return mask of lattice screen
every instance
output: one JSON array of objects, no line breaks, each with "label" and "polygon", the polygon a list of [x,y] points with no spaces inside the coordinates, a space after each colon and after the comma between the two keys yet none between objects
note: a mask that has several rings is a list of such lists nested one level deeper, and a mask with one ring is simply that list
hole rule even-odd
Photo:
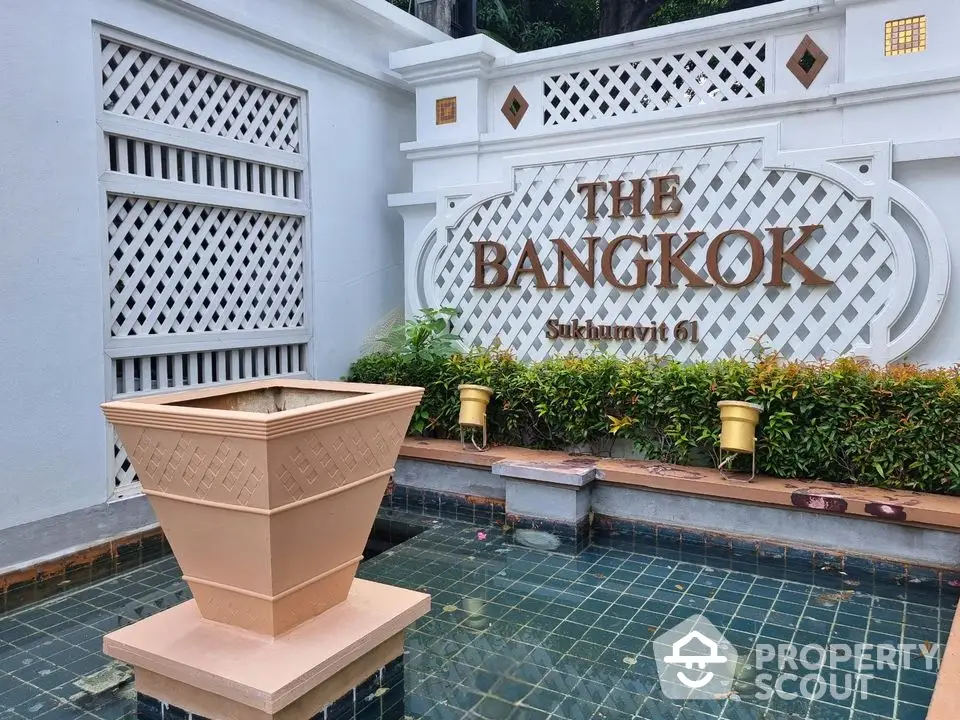
[{"label": "lattice screen", "polygon": [[[112,398],[152,392],[282,375],[302,375],[307,369],[306,254],[302,112],[303,95],[227,74],[196,60],[111,37],[100,38],[101,117],[112,119],[104,136],[105,154],[107,320],[111,335],[106,347],[113,366]],[[139,486],[121,443],[113,437],[111,474],[117,497],[138,493]]]},{"label": "lattice screen", "polygon": [[124,196],[109,196],[108,201],[108,236],[111,327],[112,336],[122,336],[300,327],[304,324],[302,218],[228,208],[167,202]]},{"label": "lattice screen", "polygon": [[119,114],[271,148],[297,152],[300,148],[300,101],[297,97],[239,79],[226,76],[199,66],[104,37],[101,41],[101,66],[104,110]]},{"label": "lattice screen", "polygon": [[544,126],[573,124],[580,121],[681,108],[696,105],[763,96],[768,88],[770,71],[767,61],[766,44],[759,40],[648,58],[589,69],[566,72],[546,77],[543,87]]},{"label": "lattice screen", "polygon": [[[517,169],[514,193],[485,202],[470,212],[450,232],[448,241],[434,243],[422,269],[427,304],[460,308],[456,329],[467,343],[488,346],[498,340],[525,359],[541,359],[553,352],[586,352],[596,348],[614,353],[660,352],[681,359],[712,359],[751,351],[759,341],[794,358],[812,359],[843,354],[857,341],[869,341],[869,324],[890,296],[894,259],[891,247],[871,224],[871,203],[857,200],[833,181],[801,172],[768,171],[763,169],[761,141]],[[764,227],[824,224],[824,230],[803,246],[796,256],[835,283],[828,287],[800,286],[800,278],[787,266],[783,278],[794,286],[782,289],[763,286],[771,270],[769,257],[762,277],[754,284],[739,290],[721,288],[655,287],[660,247],[653,241],[645,256],[654,259],[646,286],[633,291],[620,290],[600,278],[592,289],[568,264],[566,274],[569,289],[536,289],[529,274],[518,288],[474,289],[474,240],[494,240],[507,244],[509,266],[514,268],[526,238],[534,238],[547,279],[555,278],[557,260],[550,238],[565,238],[583,259],[587,253],[586,235],[611,239],[625,233],[648,234],[702,230],[710,238],[729,228],[744,228],[764,238]],[[595,222],[585,219],[584,197],[575,190],[579,182],[637,177],[676,172],[682,179],[683,212],[674,218],[611,219],[610,200],[606,195]],[[546,340],[543,329],[550,318],[612,324],[645,324],[697,320],[700,332],[699,343],[677,341],[648,344],[632,341]],[[748,244],[740,241],[721,252],[720,268],[727,279],[746,277],[751,260]],[[617,277],[635,281],[635,246],[619,251],[612,266]],[[705,278],[705,239],[698,251],[685,254],[691,268]]]}]

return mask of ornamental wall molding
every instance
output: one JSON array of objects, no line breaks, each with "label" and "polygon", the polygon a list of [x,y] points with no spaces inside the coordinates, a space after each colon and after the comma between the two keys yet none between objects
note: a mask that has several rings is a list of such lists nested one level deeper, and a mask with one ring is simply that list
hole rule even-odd
[{"label": "ornamental wall molding", "polygon": [[[799,360],[855,354],[883,363],[905,357],[929,332],[938,317],[950,283],[948,243],[943,228],[929,208],[913,193],[892,179],[892,143],[874,143],[805,150],[780,151],[778,123],[729,130],[517,154],[502,159],[501,181],[438,191],[438,213],[416,241],[406,273],[409,307],[456,306],[461,312],[455,327],[468,345],[489,345],[498,340],[523,359],[536,360],[555,352],[586,352],[598,347],[619,354],[656,351],[682,359],[711,359],[747,353],[759,343]],[[650,235],[703,231],[704,242],[733,227],[756,234],[768,251],[772,241],[763,229],[774,226],[795,228],[822,224],[822,230],[798,251],[798,257],[831,281],[828,287],[808,287],[791,267],[784,278],[789,287],[769,287],[758,281],[749,287],[658,287],[653,276],[643,286],[627,291],[608,282],[588,283],[567,264],[568,288],[537,288],[528,273],[518,280],[519,287],[475,287],[475,240],[502,242],[515,264],[528,237],[536,245],[545,273],[555,275],[558,264],[552,239],[563,238],[582,259],[588,254],[587,235],[607,242],[623,234]],[[600,201],[599,220],[588,221],[585,196],[575,190],[580,182],[677,174],[683,210],[674,217],[612,218],[609,198]],[[605,327],[676,327],[679,322],[697,323],[696,341],[660,331],[657,340],[630,338],[549,338],[549,322],[569,324],[573,320]],[[750,276],[753,259],[750,242],[733,243],[721,252],[719,266],[727,278]],[[610,256],[609,275],[637,284],[636,259],[628,248]],[[692,271],[707,277],[704,246],[688,260]],[[652,268],[659,263],[653,241],[647,254]],[[770,273],[770,258],[765,259],[764,277]]]}]

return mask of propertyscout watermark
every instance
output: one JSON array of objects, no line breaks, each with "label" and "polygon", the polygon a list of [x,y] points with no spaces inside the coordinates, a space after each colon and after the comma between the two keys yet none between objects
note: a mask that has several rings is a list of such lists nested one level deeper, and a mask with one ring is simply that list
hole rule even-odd
[{"label": "propertyscout watermark", "polygon": [[932,671],[939,665],[940,646],[932,643],[899,644],[839,643],[826,644],[757,643],[745,658],[703,615],[695,615],[654,639],[654,650],[662,693],[668,698],[680,700],[712,700],[748,694],[754,699],[764,701],[777,697],[787,700],[798,698],[848,700],[855,694],[863,698],[869,697],[873,671],[917,668]]}]

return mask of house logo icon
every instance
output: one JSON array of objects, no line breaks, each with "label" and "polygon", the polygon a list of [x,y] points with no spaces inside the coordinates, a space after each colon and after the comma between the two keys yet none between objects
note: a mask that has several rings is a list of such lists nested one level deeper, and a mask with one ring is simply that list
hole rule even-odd
[{"label": "house logo icon", "polygon": [[653,643],[661,689],[665,697],[676,700],[699,699],[716,699],[728,695],[732,690],[738,659],[737,651],[707,618],[701,615],[694,615],[656,638]]}]

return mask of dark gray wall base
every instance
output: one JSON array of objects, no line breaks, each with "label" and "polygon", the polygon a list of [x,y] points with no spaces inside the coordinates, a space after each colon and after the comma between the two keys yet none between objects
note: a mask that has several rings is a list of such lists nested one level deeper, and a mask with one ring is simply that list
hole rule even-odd
[{"label": "dark gray wall base", "polygon": [[157,521],[145,495],[115,502],[108,503],[29,523],[0,530],[0,575],[16,570],[29,567],[125,536],[157,527]]},{"label": "dark gray wall base", "polygon": [[595,545],[671,558],[682,561],[842,590],[852,590],[924,604],[937,600],[937,594],[949,594],[955,598],[960,596],[960,572],[853,553],[797,546],[792,543],[711,532],[594,514],[590,541]]},{"label": "dark gray wall base", "polygon": [[396,463],[393,479],[396,485],[410,487],[437,492],[491,498],[503,500],[505,496],[505,483],[503,478],[492,473],[490,469],[469,467],[419,460],[399,458]]},{"label": "dark gray wall base", "polygon": [[434,519],[445,519],[471,523],[483,527],[494,525],[503,525],[505,520],[505,505],[503,501],[496,498],[483,497],[441,492],[402,485],[395,482],[388,490],[381,503],[382,508],[406,512]]},{"label": "dark gray wall base", "polygon": [[[895,564],[960,569],[960,533],[806,510],[767,506],[665,492],[594,481],[577,493],[577,508],[565,507],[567,517],[551,517],[570,525],[587,510],[580,501],[589,497],[589,509],[593,514],[734,537],[762,537],[785,547],[822,548],[826,554],[892,559]],[[540,483],[524,474],[523,480],[498,475],[488,469],[408,459],[399,460],[392,497],[385,498],[385,507],[422,514],[428,517],[458,520],[479,524],[503,524],[505,512],[525,519],[558,513],[538,512],[536,502],[512,507],[506,482],[529,484],[546,493],[557,488],[557,480]],[[531,468],[543,472],[547,479],[556,467]],[[582,544],[574,533],[572,542],[575,549]]]},{"label": "dark gray wall base", "polygon": [[891,559],[924,566],[955,568],[960,566],[960,533],[909,526],[860,518],[733,502],[599,483],[593,489],[592,506],[595,514],[661,525],[694,529],[733,536],[750,536],[769,539],[782,545],[800,545],[859,555]]},{"label": "dark gray wall base", "polygon": [[[404,715],[404,680],[403,659],[402,655],[379,670],[354,688],[310,718],[310,720],[401,720]],[[216,720],[197,715],[142,694],[138,694],[137,720]],[[376,694],[380,689],[386,689],[386,693]]]}]

